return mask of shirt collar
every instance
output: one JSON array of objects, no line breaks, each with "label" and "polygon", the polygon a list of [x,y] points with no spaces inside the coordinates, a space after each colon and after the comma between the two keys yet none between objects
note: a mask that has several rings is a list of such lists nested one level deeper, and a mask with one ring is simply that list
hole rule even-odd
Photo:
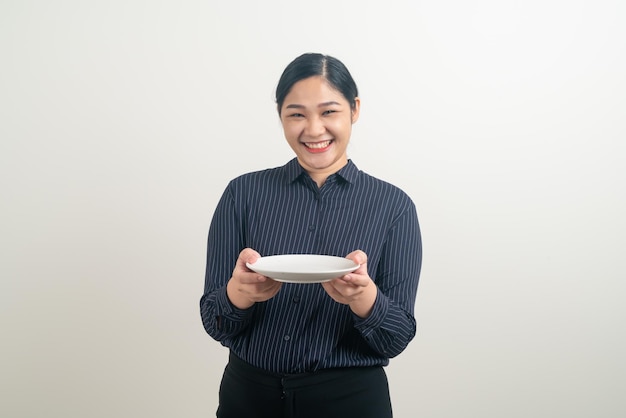
[{"label": "shirt collar", "polygon": [[[288,183],[292,183],[306,173],[303,167],[299,163],[296,158],[292,158],[283,168],[285,179]],[[347,164],[334,174],[349,183],[354,183],[357,179],[359,171],[355,164],[349,159]]]}]

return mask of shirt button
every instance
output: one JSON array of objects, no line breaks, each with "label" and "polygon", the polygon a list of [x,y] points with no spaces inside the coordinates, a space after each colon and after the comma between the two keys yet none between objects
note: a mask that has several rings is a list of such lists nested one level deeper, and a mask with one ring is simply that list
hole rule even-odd
[{"label": "shirt button", "polygon": [[288,335],[286,335],[283,337],[284,341],[288,341],[290,340],[290,336]]},{"label": "shirt button", "polygon": [[295,303],[299,303],[300,299],[300,297],[299,296],[295,296],[294,298],[293,296],[293,302]]},{"label": "shirt button", "polygon": [[309,225],[308,229],[311,231],[312,231],[316,229],[316,226],[314,225]]}]

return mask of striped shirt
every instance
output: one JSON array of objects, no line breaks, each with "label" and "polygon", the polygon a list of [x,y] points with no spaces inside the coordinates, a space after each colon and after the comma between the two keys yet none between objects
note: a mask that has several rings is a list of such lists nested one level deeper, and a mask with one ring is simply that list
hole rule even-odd
[{"label": "striped shirt", "polygon": [[[415,206],[409,197],[398,188],[360,171],[351,160],[319,188],[294,158],[284,166],[246,174],[236,178],[229,183],[216,208],[208,234],[207,263],[204,293],[200,302],[201,317],[206,331],[246,362],[272,372],[283,373],[300,373],[329,368],[379,365],[386,366],[390,358],[400,354],[415,335],[416,327],[414,309],[422,256],[421,238]],[[379,289],[371,315],[364,319],[354,315],[348,306],[334,301],[319,284],[284,283],[276,296],[244,310],[236,308],[227,298],[226,287],[240,252],[248,246],[264,256],[283,254],[323,254],[343,257],[358,248],[368,255],[368,273]]]}]

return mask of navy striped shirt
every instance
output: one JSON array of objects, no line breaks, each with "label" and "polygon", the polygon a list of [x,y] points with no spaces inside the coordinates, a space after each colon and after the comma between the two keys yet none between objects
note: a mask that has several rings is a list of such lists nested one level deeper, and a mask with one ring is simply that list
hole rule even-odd
[{"label": "navy striped shirt", "polygon": [[[284,166],[246,174],[231,181],[220,199],[209,228],[205,288],[200,304],[202,321],[207,332],[246,362],[269,371],[280,373],[298,373],[337,367],[387,365],[390,358],[400,354],[415,335],[416,327],[414,312],[422,255],[421,238],[415,206],[409,197],[398,188],[358,170],[352,161],[327,179],[320,189],[294,158]],[[356,249],[364,250],[368,257],[368,273],[379,289],[371,315],[364,320],[353,314],[348,305],[337,303],[326,293],[320,284],[302,284],[284,283],[276,296],[244,310],[236,308],[227,298],[226,287],[240,252],[247,247],[253,248],[263,256],[282,254],[324,254],[344,257]]]}]

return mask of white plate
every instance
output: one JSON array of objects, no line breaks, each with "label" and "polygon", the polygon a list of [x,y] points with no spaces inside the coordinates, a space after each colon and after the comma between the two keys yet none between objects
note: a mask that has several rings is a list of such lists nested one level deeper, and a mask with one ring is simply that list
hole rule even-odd
[{"label": "white plate", "polygon": [[340,277],[357,269],[359,265],[348,259],[340,257],[324,255],[294,254],[286,254],[282,255],[268,256],[259,258],[254,264],[246,263],[247,267],[258,273],[278,281],[290,283],[317,283],[329,281],[335,278]]}]

